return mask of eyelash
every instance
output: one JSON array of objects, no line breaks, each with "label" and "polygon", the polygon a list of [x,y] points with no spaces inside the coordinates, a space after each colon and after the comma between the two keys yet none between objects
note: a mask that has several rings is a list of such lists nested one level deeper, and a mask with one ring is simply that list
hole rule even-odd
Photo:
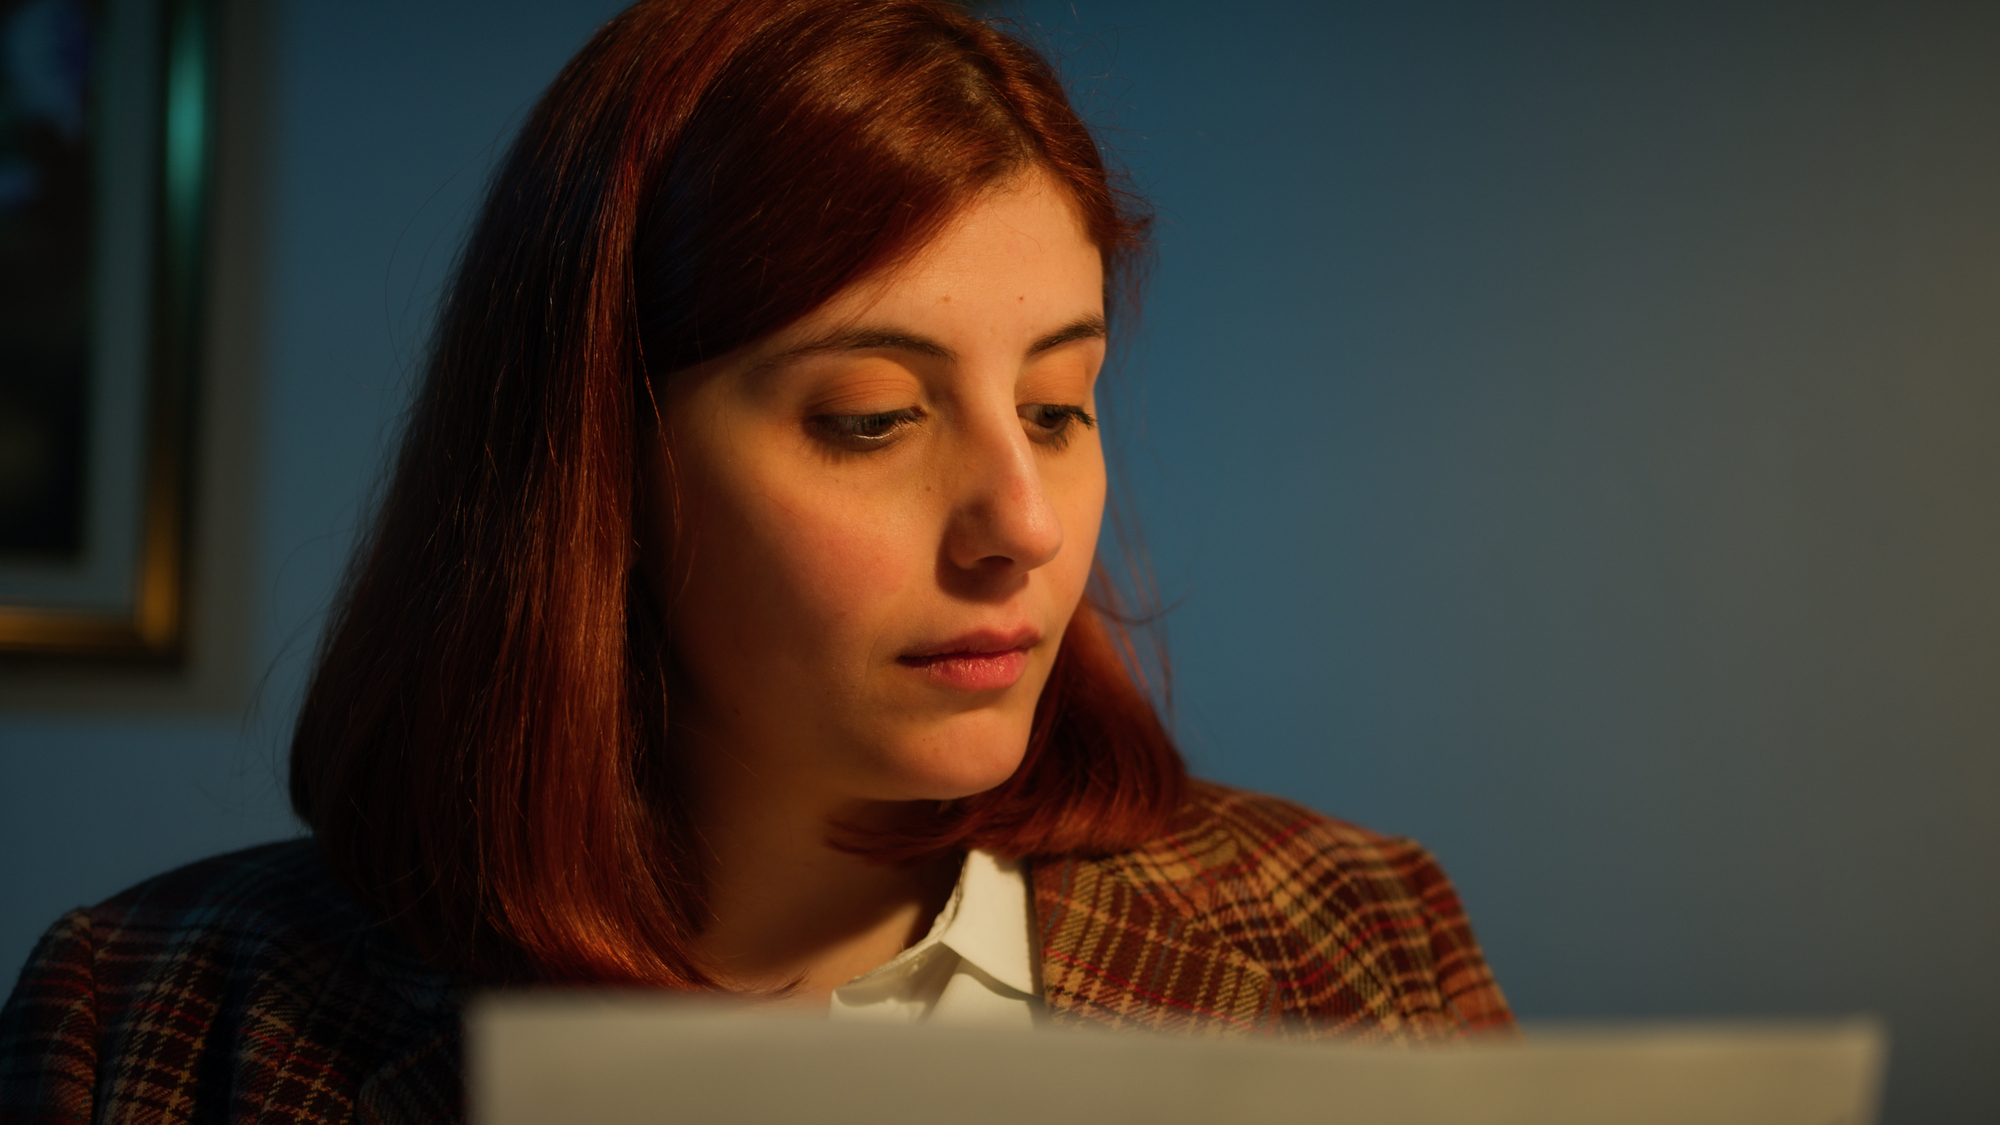
[{"label": "eyelash", "polygon": [[[920,422],[926,415],[922,408],[912,407],[899,410],[855,415],[814,415],[808,422],[829,443],[848,451],[865,452],[883,448],[894,442],[902,431]],[[1096,418],[1078,406],[1053,404],[1028,404],[1019,408],[1018,413],[1030,431],[1030,439],[1058,451],[1066,447],[1072,436],[1070,429],[1072,423],[1080,423],[1087,428],[1096,428]]]},{"label": "eyelash", "polygon": [[873,451],[891,444],[902,431],[922,420],[924,413],[920,408],[913,407],[893,411],[853,415],[828,414],[814,416],[808,420],[826,441],[845,450],[859,452]]},{"label": "eyelash", "polygon": [[[1043,431],[1043,436],[1030,435],[1035,440],[1057,451],[1065,449],[1072,437],[1071,423],[1079,423],[1089,430],[1096,427],[1096,418],[1078,406],[1053,404],[1031,404],[1017,408],[1023,420],[1029,426]],[[1030,417],[1030,410],[1043,416],[1040,421]]]}]

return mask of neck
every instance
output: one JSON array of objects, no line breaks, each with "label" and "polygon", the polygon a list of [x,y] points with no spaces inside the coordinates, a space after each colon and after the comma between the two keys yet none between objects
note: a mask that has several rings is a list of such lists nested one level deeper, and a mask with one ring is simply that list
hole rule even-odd
[{"label": "neck", "polygon": [[923,811],[907,803],[842,801],[806,786],[776,787],[732,755],[702,746],[696,771],[697,826],[705,852],[709,922],[697,941],[731,984],[755,990],[789,988],[788,999],[824,1007],[834,988],[882,964],[924,936],[955,884],[962,857],[950,853],[902,864],[885,863],[840,850],[828,842],[836,826],[881,827]]}]

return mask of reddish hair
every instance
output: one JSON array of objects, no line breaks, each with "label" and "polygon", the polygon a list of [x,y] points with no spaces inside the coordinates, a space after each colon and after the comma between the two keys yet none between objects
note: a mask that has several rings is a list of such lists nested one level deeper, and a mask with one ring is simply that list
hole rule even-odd
[{"label": "reddish hair", "polygon": [[[645,0],[606,24],[549,88],[503,162],[457,266],[389,486],[336,605],[292,742],[290,796],[346,883],[432,961],[488,977],[706,988],[714,983],[694,952],[703,887],[668,738],[664,618],[635,572],[643,426],[655,425],[656,382],[784,327],[857,280],[914,253],[971,199],[1037,167],[1068,189],[1105,260],[1113,315],[1147,231],[1144,213],[1109,181],[1098,150],[1048,65],[1030,48],[942,0]],[[1183,799],[1185,768],[1134,673],[1130,643],[1101,568],[1065,634],[1022,766],[999,788],[949,805],[921,827],[860,843],[885,860],[972,845],[1015,856],[1126,849],[1160,832]]]}]

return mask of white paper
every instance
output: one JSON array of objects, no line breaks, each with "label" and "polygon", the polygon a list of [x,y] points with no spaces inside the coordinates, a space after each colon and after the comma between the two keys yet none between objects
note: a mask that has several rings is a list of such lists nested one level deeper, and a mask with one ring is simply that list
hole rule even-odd
[{"label": "white paper", "polygon": [[504,994],[478,999],[468,1013],[469,1097],[474,1125],[736,1123],[1030,1123],[1034,1125],[1323,1122],[1338,1125],[1864,1125],[1872,1123],[1885,1051],[1882,1031],[1871,1022],[1543,1030],[1521,1041],[1423,1049],[1180,1038],[1057,1031],[1024,1032],[843,1024],[722,1010],[670,999],[564,994]]}]

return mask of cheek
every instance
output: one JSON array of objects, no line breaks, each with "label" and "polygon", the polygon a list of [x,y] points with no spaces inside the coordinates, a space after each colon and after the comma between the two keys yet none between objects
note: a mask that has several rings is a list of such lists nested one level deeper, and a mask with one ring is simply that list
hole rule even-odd
[{"label": "cheek", "polygon": [[788,480],[720,482],[703,507],[716,516],[702,521],[682,605],[691,627],[688,640],[708,652],[683,652],[699,662],[720,647],[732,652],[745,670],[768,683],[771,673],[788,680],[793,674],[847,681],[863,672],[895,604],[927,573],[931,558],[909,512],[872,509],[829,487],[799,487],[800,482],[827,481],[808,474],[791,474]]},{"label": "cheek", "polygon": [[1049,481],[1051,498],[1064,530],[1064,549],[1049,567],[1051,580],[1060,584],[1062,596],[1069,598],[1072,604],[1081,597],[1094,561],[1107,491],[1106,476],[1101,459],[1094,457],[1070,469],[1068,473]]},{"label": "cheek", "polygon": [[911,512],[821,495],[793,495],[773,504],[760,521],[760,545],[774,559],[774,581],[783,586],[796,611],[855,642],[885,625],[884,614],[930,571],[935,553]]}]

